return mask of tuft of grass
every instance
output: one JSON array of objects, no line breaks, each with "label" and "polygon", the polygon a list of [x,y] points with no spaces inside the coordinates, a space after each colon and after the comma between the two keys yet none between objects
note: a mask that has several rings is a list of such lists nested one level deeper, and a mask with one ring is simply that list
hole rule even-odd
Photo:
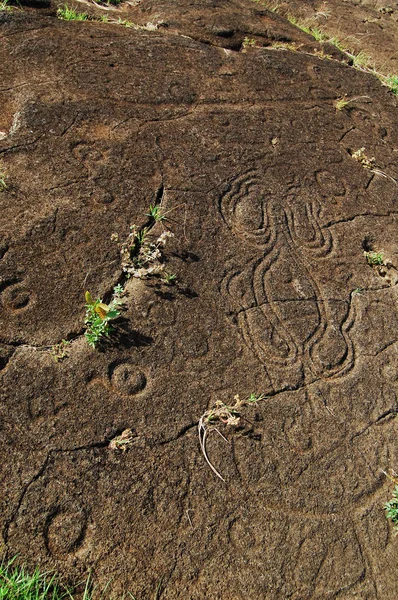
[{"label": "tuft of grass", "polygon": [[383,75],[379,73],[375,73],[383,85],[387,87],[391,90],[393,94],[398,96],[398,76],[396,75]]},{"label": "tuft of grass", "polygon": [[65,4],[63,7],[59,7],[57,11],[57,17],[62,20],[71,21],[87,21],[88,17],[87,13],[78,12],[74,9]]},{"label": "tuft of grass", "polygon": [[378,252],[374,251],[366,251],[365,250],[364,255],[367,261],[370,266],[379,266],[384,264],[385,260],[385,256],[383,252],[381,251]]},{"label": "tuft of grass", "polygon": [[371,71],[372,72],[376,72],[374,67],[369,66],[371,65],[371,59],[367,54],[362,51],[355,53],[350,52],[347,50],[342,50],[347,53],[350,58],[351,58],[353,63],[353,67],[363,70]]},{"label": "tuft of grass", "polygon": [[365,153],[365,148],[363,147],[352,153],[351,157],[358,162],[365,168],[371,170],[369,171],[373,173],[382,177],[387,178],[394,182],[398,186],[398,181],[393,177],[389,175],[379,168],[376,164],[376,159],[373,157],[369,158]]},{"label": "tuft of grass", "polygon": [[9,5],[9,0],[1,0],[0,3],[0,12],[5,11],[12,11],[13,8]]},{"label": "tuft of grass", "polygon": [[113,21],[108,21],[123,26],[127,28],[137,28],[136,24],[133,22],[126,20],[123,19],[119,17],[117,20]]},{"label": "tuft of grass", "polygon": [[[56,583],[55,575],[48,573],[42,573],[37,569],[31,574],[23,567],[18,567],[14,564],[15,558],[7,563],[4,562],[0,564],[0,598],[6,600],[59,600],[67,598],[74,600],[68,591]],[[89,600],[88,596],[84,596],[86,600]]]},{"label": "tuft of grass", "polygon": [[149,207],[149,211],[144,216],[148,216],[152,219],[157,222],[166,220],[166,216],[161,206],[159,205],[154,204],[153,206],[152,203]]},{"label": "tuft of grass", "polygon": [[109,449],[117,451],[126,452],[130,448],[134,441],[134,437],[133,433],[131,429],[125,429],[121,434],[115,437],[111,440],[109,444]]},{"label": "tuft of grass", "polygon": [[369,96],[359,96],[351,98],[347,98],[346,94],[341,98],[339,98],[335,100],[334,105],[336,109],[337,110],[341,111],[342,110],[352,103],[358,101],[362,99],[367,99],[371,100]]},{"label": "tuft of grass", "polygon": [[315,40],[320,42],[324,42],[328,41],[328,37],[321,29],[314,27],[316,28],[311,28],[309,29],[309,33],[313,36]]},{"label": "tuft of grass", "polygon": [[342,52],[346,52],[346,50],[340,39],[335,36],[331,36],[333,37],[327,39],[327,42],[334,46],[339,50]]},{"label": "tuft of grass", "polygon": [[175,273],[171,273],[165,272],[163,275],[163,282],[167,285],[172,286],[170,285],[175,285],[177,282],[177,276]]}]

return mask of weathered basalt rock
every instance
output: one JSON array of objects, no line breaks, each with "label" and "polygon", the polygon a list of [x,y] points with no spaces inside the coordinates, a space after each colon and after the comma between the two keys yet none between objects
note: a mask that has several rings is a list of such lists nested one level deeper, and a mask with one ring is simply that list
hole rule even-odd
[{"label": "weathered basalt rock", "polygon": [[[397,241],[397,99],[373,76],[309,53],[322,47],[284,20],[249,2],[194,2],[181,11],[181,3],[142,2],[135,7],[120,7],[141,24],[158,22],[157,30],[126,28],[112,23],[59,21],[51,8],[15,11],[1,16],[0,165],[8,188],[0,193],[0,356],[1,528],[6,554],[59,571],[66,581],[77,582],[92,568],[99,589],[109,581],[109,594],[120,599],[128,589],[138,598],[151,598],[161,577],[164,599],[396,598],[397,543],[381,508],[390,493],[381,469],[397,468]],[[124,281],[115,233],[125,240],[132,224],[145,227],[149,205],[158,202],[168,220],[155,224],[154,234],[168,227],[175,236],[164,252],[167,272],[177,274],[178,284],[168,286],[158,277],[128,280],[118,338],[96,351],[84,339],[84,290],[108,301],[115,283]],[[212,473],[201,454],[196,431],[200,416],[219,399],[227,403],[254,392],[268,397],[244,413],[243,430],[219,425],[228,443],[214,432],[207,439],[207,452],[226,484]],[[109,442],[128,428],[133,432],[126,452],[109,449]],[[49,350],[63,339],[70,339],[66,358],[57,363]],[[370,266],[363,251],[383,252],[384,269]],[[273,48],[275,40],[296,44],[297,51]],[[361,148],[371,162],[370,167],[352,157]],[[339,111],[335,105],[339,98],[351,101]],[[245,37],[255,38],[257,46],[242,45]]]}]

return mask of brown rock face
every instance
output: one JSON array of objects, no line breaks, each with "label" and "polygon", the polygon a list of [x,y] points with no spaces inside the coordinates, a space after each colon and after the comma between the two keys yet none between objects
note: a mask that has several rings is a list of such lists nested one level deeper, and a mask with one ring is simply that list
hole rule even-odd
[{"label": "brown rock face", "polygon": [[[251,2],[143,2],[108,10],[137,23],[141,29],[109,23],[57,20],[53,6],[0,13],[0,170],[6,187],[0,185],[0,362],[1,526],[4,553],[45,569],[56,569],[67,582],[80,582],[91,569],[98,591],[108,583],[108,596],[119,600],[129,591],[139,599],[152,598],[161,579],[161,598],[173,600],[396,599],[397,545],[382,508],[392,492],[381,470],[397,469],[398,315],[397,311],[398,251],[397,242],[398,146],[396,97],[372,75],[355,70],[343,61],[322,58],[319,44],[280,17]],[[165,271],[178,277],[174,286],[158,275],[126,279],[114,234],[126,240],[132,223],[155,238],[168,230],[175,235],[162,252]],[[115,284],[125,284],[124,309],[108,342],[93,350],[84,338],[85,290],[109,303]],[[225,483],[212,472],[200,450],[197,432],[200,417],[219,400],[232,406],[236,394],[245,399],[252,393],[266,398],[241,410],[238,426],[207,422],[207,455]],[[146,216],[150,205],[158,205],[165,221]],[[55,347],[63,339],[69,340],[63,360]],[[291,44],[291,50],[275,48],[275,42]],[[97,19],[105,10],[87,7]]]}]

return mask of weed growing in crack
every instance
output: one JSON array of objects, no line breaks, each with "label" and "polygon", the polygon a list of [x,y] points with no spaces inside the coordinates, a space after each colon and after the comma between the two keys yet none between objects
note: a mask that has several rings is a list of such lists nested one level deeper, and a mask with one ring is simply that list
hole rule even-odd
[{"label": "weed growing in crack", "polygon": [[363,293],[363,289],[360,287],[356,287],[351,293],[351,297],[358,296],[356,295],[361,295]]},{"label": "weed growing in crack", "polygon": [[[122,268],[127,277],[133,276],[139,278],[144,278],[151,275],[161,275],[164,271],[165,266],[162,261],[162,251],[166,244],[168,239],[174,237],[173,233],[167,230],[162,232],[158,237],[154,237],[150,232],[149,228],[145,227],[139,231],[135,225],[130,225],[130,233],[127,238],[120,246]],[[114,234],[111,238],[118,242],[118,236]]]},{"label": "weed growing in crack", "polygon": [[50,353],[56,363],[62,362],[62,360],[68,357],[69,346],[70,342],[64,339],[62,341],[57,344],[51,347],[50,352]]},{"label": "weed growing in crack", "polygon": [[134,438],[133,433],[131,429],[125,429],[121,434],[115,437],[110,441],[109,446],[110,450],[125,452],[130,448],[133,442]]},{"label": "weed growing in crack", "polygon": [[394,525],[394,529],[396,534],[398,534],[398,483],[394,489],[392,493],[392,499],[385,503],[384,507],[386,514],[386,518],[391,520]]},{"label": "weed growing in crack", "polygon": [[166,219],[166,215],[163,211],[162,207],[160,205],[156,204],[152,205],[152,203],[149,208],[148,214],[147,212],[144,216],[148,216],[156,222],[165,221]]},{"label": "weed growing in crack", "polygon": [[365,148],[363,147],[356,151],[351,154],[352,158],[361,164],[364,168],[371,169],[375,166],[375,159],[374,157],[370,158],[365,154]]},{"label": "weed growing in crack", "polygon": [[362,165],[364,168],[368,169],[373,173],[380,176],[391,180],[396,184],[398,184],[397,180],[386,173],[377,167],[375,158],[373,157],[369,158],[365,153],[365,148],[363,147],[352,153],[351,157]]},{"label": "weed growing in crack", "polygon": [[71,21],[87,21],[89,17],[87,13],[82,13],[78,12],[72,8],[65,4],[64,6],[58,8],[57,13],[57,17],[62,20]]},{"label": "weed growing in crack", "polygon": [[98,298],[94,301],[89,291],[85,292],[86,306],[86,312],[85,321],[86,329],[85,336],[89,344],[95,348],[104,338],[109,336],[113,329],[109,322],[117,318],[120,314],[119,308],[122,304],[120,286],[116,286],[113,297],[109,304],[102,303],[102,299]]},{"label": "weed growing in crack", "polygon": [[334,105],[336,109],[337,110],[341,111],[351,104],[352,103],[363,99],[367,99],[371,100],[369,96],[359,96],[351,98],[347,98],[346,94],[341,98],[339,98],[335,100]]},{"label": "weed growing in crack", "polygon": [[368,264],[371,266],[377,266],[384,265],[385,261],[385,256],[383,252],[379,251],[380,252],[372,251],[365,251],[364,254]]},{"label": "weed growing in crack", "polygon": [[245,37],[242,43],[242,48],[245,49],[249,47],[255,47],[256,45],[256,40],[252,38],[246,37]]},{"label": "weed growing in crack", "polygon": [[172,273],[164,272],[162,279],[165,284],[168,285],[175,285],[177,282],[177,278],[176,274]]},{"label": "weed growing in crack", "polygon": [[385,511],[386,518],[391,520],[393,524],[395,534],[398,534],[398,477],[396,472],[391,469],[391,475],[384,471],[383,472],[389,480],[393,482],[395,486],[393,491],[391,500],[385,503],[383,507]]},{"label": "weed growing in crack", "polygon": [[236,427],[240,424],[243,418],[241,410],[245,407],[254,405],[268,397],[264,395],[258,395],[251,393],[249,397],[243,400],[237,394],[234,398],[234,404],[230,405],[218,400],[213,407],[207,410],[200,418],[198,424],[198,431],[200,447],[204,457],[207,463],[211,469],[221,480],[225,482],[225,480],[210,461],[207,454],[206,446],[208,434],[212,431],[216,431],[225,441],[226,439],[219,430],[217,426],[224,425]]}]

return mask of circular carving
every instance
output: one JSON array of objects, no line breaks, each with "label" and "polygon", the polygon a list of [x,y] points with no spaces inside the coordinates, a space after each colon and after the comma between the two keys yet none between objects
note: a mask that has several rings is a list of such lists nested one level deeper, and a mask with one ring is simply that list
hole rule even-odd
[{"label": "circular carving", "polygon": [[104,190],[103,190],[96,192],[94,196],[94,200],[99,204],[103,204],[107,205],[113,203],[114,201],[114,197],[112,193],[108,191]]},{"label": "circular carving", "polygon": [[31,296],[29,292],[22,283],[17,283],[6,288],[3,293],[3,305],[13,310],[21,310],[27,307],[31,300]]},{"label": "circular carving", "polygon": [[116,367],[113,373],[112,380],[115,387],[123,394],[134,395],[142,391],[146,386],[147,382],[145,374],[136,366],[128,363],[123,363]]},{"label": "circular carving", "polygon": [[52,400],[45,396],[35,396],[28,401],[28,411],[31,418],[34,419],[42,417],[48,417],[54,414],[54,406]]},{"label": "circular carving", "polygon": [[87,520],[83,511],[79,510],[71,512],[58,512],[51,516],[48,523],[46,535],[46,543],[48,551],[55,556],[68,554],[81,545],[85,535]]}]

